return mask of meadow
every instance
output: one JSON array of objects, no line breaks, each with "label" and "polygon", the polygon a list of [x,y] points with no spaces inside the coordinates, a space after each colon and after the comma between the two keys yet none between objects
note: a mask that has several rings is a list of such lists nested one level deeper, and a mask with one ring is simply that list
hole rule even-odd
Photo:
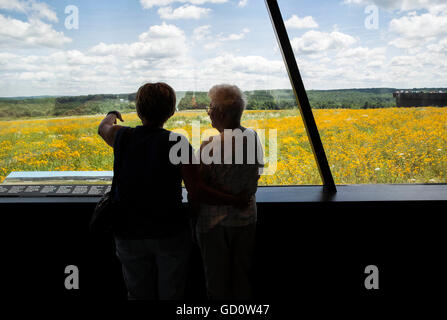
[{"label": "meadow", "polygon": [[[355,109],[318,109],[313,111],[335,180],[337,184],[417,183],[447,183],[447,108],[418,108]],[[59,118],[0,121],[0,184],[11,171],[23,171],[112,170],[113,156],[112,149],[97,135],[97,128],[104,115]],[[261,176],[260,185],[280,185],[321,184],[314,157],[298,110],[294,110],[262,111],[245,111],[242,125],[256,129],[264,129],[267,143],[272,128],[277,130],[277,162],[275,174]],[[195,121],[200,122],[202,131],[211,129],[209,118],[205,111],[184,111],[176,113],[168,122],[165,127],[169,129],[183,129],[192,138],[191,123]],[[139,125],[140,121],[135,113],[123,114],[125,121],[122,125],[133,126]],[[272,154],[268,142],[265,149],[267,159]],[[197,148],[199,142],[192,145]],[[208,135],[214,132],[208,130]]]}]

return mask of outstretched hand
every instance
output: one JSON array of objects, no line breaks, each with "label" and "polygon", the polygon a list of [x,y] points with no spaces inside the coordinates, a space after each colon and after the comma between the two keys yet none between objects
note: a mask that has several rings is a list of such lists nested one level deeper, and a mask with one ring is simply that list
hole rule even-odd
[{"label": "outstretched hand", "polygon": [[116,125],[117,123],[117,117],[121,122],[125,122],[124,121],[120,112],[116,111],[110,111],[106,116],[101,122],[98,128],[98,133],[104,140],[107,144],[113,148],[115,139],[115,135],[118,130],[123,127]]},{"label": "outstretched hand", "polygon": [[124,121],[120,112],[117,111],[113,113],[117,116],[116,117],[114,122],[114,124],[117,124],[117,120],[116,119],[118,119],[122,122],[124,122]]}]

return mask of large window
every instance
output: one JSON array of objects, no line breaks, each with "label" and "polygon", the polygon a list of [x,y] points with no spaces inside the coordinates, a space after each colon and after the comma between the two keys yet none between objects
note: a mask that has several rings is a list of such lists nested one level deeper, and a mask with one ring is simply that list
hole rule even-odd
[{"label": "large window", "polygon": [[[194,147],[198,147],[202,139],[213,133],[205,108],[208,104],[207,91],[215,84],[226,83],[237,84],[247,95],[247,108],[243,117],[243,125],[257,129],[264,141],[267,171],[260,181],[261,185],[322,184],[313,154],[264,2],[251,0],[155,1],[40,1],[12,0],[0,4],[0,183],[12,172],[27,171],[111,171],[113,159],[112,151],[96,133],[99,122],[107,111],[115,109],[122,111],[126,126],[135,126],[141,124],[135,112],[135,91],[144,82],[165,81],[177,91],[177,114],[165,124],[168,129],[186,131]],[[411,5],[404,1],[396,1],[386,7],[375,6],[373,1],[299,1],[279,0],[280,6],[336,184],[447,182],[447,108],[433,106],[397,108],[393,93],[402,91],[447,92],[446,36],[443,22],[447,17],[447,7],[438,1],[415,1]]]},{"label": "large window", "polygon": [[416,183],[447,183],[447,47],[446,29],[447,5],[444,1],[392,1],[360,0],[330,1],[300,1],[278,0],[296,59],[299,66],[335,182],[341,184]]},{"label": "large window", "polygon": [[[212,129],[205,108],[208,104],[207,91],[215,84],[227,83],[236,84],[247,94],[247,108],[243,117],[243,125],[257,129],[265,148],[266,170],[260,181],[261,185],[322,184],[315,162],[296,104],[265,5],[259,1],[203,1],[199,4],[193,1],[141,1],[78,1],[74,7],[67,1],[11,1],[0,6],[3,42],[1,49],[0,78],[0,180],[16,171],[83,171],[112,170],[112,151],[97,134],[97,127],[105,112],[116,108],[124,113],[125,125],[134,126],[141,124],[135,112],[135,91],[142,83],[150,81],[166,81],[177,91],[177,114],[165,124],[168,129],[185,131],[194,147],[198,147],[202,139],[218,132]],[[13,24],[24,28],[12,28]]]}]

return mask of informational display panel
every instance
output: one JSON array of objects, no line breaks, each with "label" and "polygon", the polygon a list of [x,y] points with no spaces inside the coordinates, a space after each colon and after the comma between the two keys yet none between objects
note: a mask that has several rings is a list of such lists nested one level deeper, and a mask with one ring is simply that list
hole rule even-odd
[{"label": "informational display panel", "polygon": [[45,197],[70,196],[81,197],[86,196],[99,197],[110,191],[111,185],[0,185],[0,197]]}]

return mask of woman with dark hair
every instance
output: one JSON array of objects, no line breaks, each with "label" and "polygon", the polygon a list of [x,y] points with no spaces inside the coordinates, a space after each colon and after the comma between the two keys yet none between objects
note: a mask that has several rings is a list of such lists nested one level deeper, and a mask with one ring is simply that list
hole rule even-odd
[{"label": "woman with dark hair", "polygon": [[[190,198],[203,202],[241,206],[248,202],[248,198],[242,194],[237,196],[226,194],[207,187],[199,177],[198,168],[192,158],[195,153],[185,137],[162,128],[164,124],[175,112],[176,99],[174,90],[166,83],[147,83],[139,88],[136,97],[136,111],[143,124],[134,128],[117,125],[117,119],[124,121],[120,113],[112,110],[99,125],[98,132],[108,145],[114,148],[114,164],[115,186],[112,191],[113,197],[117,206],[113,226],[117,255],[121,262],[129,299],[182,299],[184,294],[191,244],[188,215],[182,207],[182,179],[186,187]],[[179,163],[170,159],[172,147],[179,142],[188,145],[180,150],[188,150],[187,161]]]}]

